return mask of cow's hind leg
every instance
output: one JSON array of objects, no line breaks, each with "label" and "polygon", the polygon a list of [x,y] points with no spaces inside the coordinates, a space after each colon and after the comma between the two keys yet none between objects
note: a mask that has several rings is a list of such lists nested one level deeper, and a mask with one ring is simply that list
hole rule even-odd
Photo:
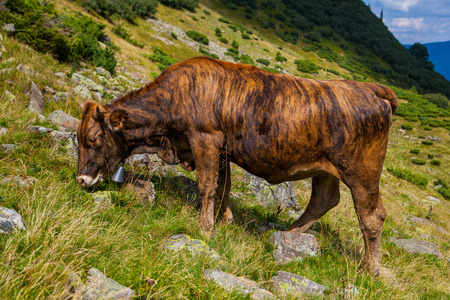
[{"label": "cow's hind leg", "polygon": [[386,211],[379,194],[379,183],[374,183],[372,188],[357,186],[353,187],[349,186],[351,190],[355,208],[358,218],[361,230],[364,238],[365,250],[364,263],[366,268],[374,275],[378,275],[379,270],[381,239],[383,225],[386,215]]},{"label": "cow's hind leg", "polygon": [[230,167],[230,162],[225,156],[221,155],[220,159],[219,170],[218,182],[218,186],[216,190],[216,197],[221,204],[220,209],[222,216],[222,221],[225,223],[233,223],[233,215],[230,206],[230,200],[229,200],[231,184],[230,173],[231,172]]},{"label": "cow's hind leg", "polygon": [[323,173],[312,178],[312,191],[310,201],[305,211],[299,219],[291,225],[290,230],[300,232],[304,232],[318,220],[323,215],[338,204],[340,199],[339,186],[339,180],[331,174]]}]

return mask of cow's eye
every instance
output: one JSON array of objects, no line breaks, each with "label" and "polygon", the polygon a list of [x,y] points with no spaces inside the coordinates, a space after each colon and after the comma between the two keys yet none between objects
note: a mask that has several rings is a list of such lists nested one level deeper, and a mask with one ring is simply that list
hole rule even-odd
[{"label": "cow's eye", "polygon": [[96,143],[97,139],[97,137],[93,137],[91,138],[90,139],[90,144],[93,145]]}]

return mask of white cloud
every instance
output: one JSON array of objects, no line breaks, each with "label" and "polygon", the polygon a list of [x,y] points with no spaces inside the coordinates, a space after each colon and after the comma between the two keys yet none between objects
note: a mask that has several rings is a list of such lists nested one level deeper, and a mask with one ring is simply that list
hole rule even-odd
[{"label": "white cloud", "polygon": [[412,29],[420,31],[426,29],[427,26],[424,23],[424,18],[422,17],[420,18],[394,18],[391,23],[392,29]]},{"label": "white cloud", "polygon": [[419,0],[380,0],[380,1],[385,7],[390,8],[404,12],[409,12],[410,8],[411,8],[418,4]]}]

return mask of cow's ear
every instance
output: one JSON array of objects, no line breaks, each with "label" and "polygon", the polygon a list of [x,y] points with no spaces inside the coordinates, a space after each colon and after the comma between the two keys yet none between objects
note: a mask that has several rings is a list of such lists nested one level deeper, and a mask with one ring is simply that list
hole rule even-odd
[{"label": "cow's ear", "polygon": [[99,120],[103,120],[104,116],[104,112],[105,112],[103,108],[99,105],[98,105],[95,110],[94,114],[93,115],[94,119],[98,121]]},{"label": "cow's ear", "polygon": [[110,114],[109,119],[109,124],[111,129],[115,131],[119,131],[123,129],[127,116],[125,110],[121,109],[116,109]]}]

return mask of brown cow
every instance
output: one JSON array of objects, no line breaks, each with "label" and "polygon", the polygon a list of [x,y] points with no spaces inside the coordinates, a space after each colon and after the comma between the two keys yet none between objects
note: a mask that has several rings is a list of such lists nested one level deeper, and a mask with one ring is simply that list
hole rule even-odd
[{"label": "brown cow", "polygon": [[248,65],[231,63],[205,58],[193,58],[171,66],[153,82],[116,100],[111,104],[102,106],[91,102],[85,105],[77,136],[79,144],[78,181],[82,186],[91,186],[106,175],[128,156],[139,153],[156,153],[167,164],[180,164],[185,169],[191,171],[195,169],[202,202],[200,225],[204,232],[212,231],[214,220],[214,194],[222,200],[221,210],[224,222],[231,222],[233,218],[229,203],[230,179],[230,161],[273,184],[313,177],[311,198],[305,213],[291,226],[291,230],[303,232],[339,202],[339,179],[350,188],[365,243],[365,263],[375,275],[379,269],[381,234],[386,213],[379,194],[379,182],[387,147],[390,124],[398,103],[394,92],[383,85],[350,81],[319,81],[286,75],[276,75]]}]

